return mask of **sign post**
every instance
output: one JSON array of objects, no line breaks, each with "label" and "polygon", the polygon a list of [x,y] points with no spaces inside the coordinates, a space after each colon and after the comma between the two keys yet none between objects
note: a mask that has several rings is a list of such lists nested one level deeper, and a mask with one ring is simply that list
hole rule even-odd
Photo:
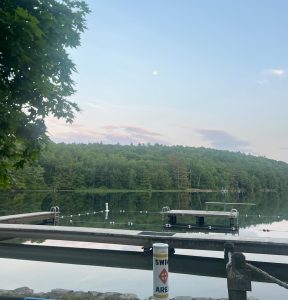
[{"label": "sign post", "polygon": [[153,246],[153,296],[154,300],[168,300],[169,298],[169,294],[168,271],[168,244],[160,243],[154,243]]}]

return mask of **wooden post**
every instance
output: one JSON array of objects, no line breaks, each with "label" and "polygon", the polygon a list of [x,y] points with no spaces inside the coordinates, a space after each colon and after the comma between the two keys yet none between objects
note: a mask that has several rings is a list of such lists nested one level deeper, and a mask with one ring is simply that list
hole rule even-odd
[{"label": "wooden post", "polygon": [[251,291],[251,275],[250,271],[246,268],[246,264],[245,257],[242,253],[233,253],[231,259],[232,257],[232,262],[228,265],[227,270],[227,283],[229,300],[247,300],[247,291]]}]

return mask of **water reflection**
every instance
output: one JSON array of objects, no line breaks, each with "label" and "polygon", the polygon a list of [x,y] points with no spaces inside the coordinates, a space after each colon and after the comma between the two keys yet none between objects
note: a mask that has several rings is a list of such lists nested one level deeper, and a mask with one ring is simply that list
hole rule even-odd
[{"label": "water reflection", "polygon": [[[228,211],[232,208],[237,208],[240,215],[239,222],[240,230],[240,234],[250,235],[252,227],[258,224],[266,224],[264,226],[257,228],[259,236],[286,236],[288,228],[287,224],[279,222],[288,219],[288,207],[287,194],[283,193],[236,194],[206,193],[109,193],[105,194],[87,193],[64,192],[60,193],[41,193],[32,192],[30,193],[0,194],[0,214],[4,215],[28,212],[49,210],[51,206],[60,206],[62,218],[59,225],[72,226],[99,227],[144,230],[164,230],[163,226],[167,220],[163,219],[160,213],[162,207],[168,206],[172,209],[182,209],[205,210],[209,201],[209,210],[224,210]],[[220,226],[227,226],[227,220],[214,217],[206,218],[204,223],[211,224],[216,224]],[[211,204],[211,202],[233,203],[237,203],[241,204],[246,203],[255,205],[228,205]],[[183,223],[188,224],[195,221],[189,217],[183,218]],[[109,206],[109,213],[105,212],[107,202]]]},{"label": "water reflection", "polygon": [[[207,194],[175,193],[117,193],[105,194],[65,192],[61,193],[28,193],[0,194],[0,211],[1,215],[38,211],[47,211],[52,206],[59,205],[63,217],[60,221],[60,225],[94,227],[116,228],[159,231],[164,230],[165,221],[159,213],[163,206],[168,206],[172,209],[185,209],[206,210],[206,202],[220,202],[253,203],[257,205],[251,206],[240,205],[236,206],[240,214],[239,223],[241,236],[276,237],[288,238],[288,203],[287,194],[265,193],[247,195],[243,194],[223,194],[211,193]],[[151,295],[150,287],[152,280],[151,272],[142,270],[120,269],[100,267],[76,266],[38,262],[29,262],[18,260],[6,260],[0,259],[2,268],[10,272],[0,275],[1,288],[14,288],[26,285],[38,290],[46,290],[59,287],[69,289],[128,292],[134,292],[144,299]],[[171,295],[187,295],[212,297],[227,297],[227,292],[225,279],[176,274],[171,274]],[[264,300],[272,299],[272,295],[278,299],[287,299],[287,291],[274,285],[269,284],[253,283],[253,295]],[[230,210],[230,205],[209,204],[209,210]],[[225,226],[225,220],[214,218],[206,220]],[[45,282],[38,274],[39,267],[45,276]],[[109,213],[105,214],[106,202],[109,206]],[[129,277],[129,283],[124,279]],[[248,259],[255,257],[250,255]],[[44,242],[48,245],[49,241]]]}]

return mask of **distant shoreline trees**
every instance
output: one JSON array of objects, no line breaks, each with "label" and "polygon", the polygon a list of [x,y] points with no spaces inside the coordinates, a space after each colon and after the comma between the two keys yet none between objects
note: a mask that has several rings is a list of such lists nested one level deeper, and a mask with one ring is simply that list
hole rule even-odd
[{"label": "distant shoreline trees", "polygon": [[173,189],[185,190],[190,188],[219,190],[226,189],[233,191],[252,192],[263,190],[288,190],[288,164],[260,157],[233,152],[202,148],[197,148],[178,146],[146,145],[130,146],[95,144],[58,144],[50,143],[48,148],[41,156],[37,165],[27,166],[22,170],[16,171],[14,175],[16,179],[13,189],[39,189],[46,188],[60,190],[91,189],[103,188],[110,189],[119,189],[166,190]]}]

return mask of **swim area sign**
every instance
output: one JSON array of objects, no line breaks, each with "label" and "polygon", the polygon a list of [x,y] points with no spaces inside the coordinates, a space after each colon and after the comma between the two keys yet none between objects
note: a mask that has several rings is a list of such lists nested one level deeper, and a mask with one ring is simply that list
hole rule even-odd
[{"label": "swim area sign", "polygon": [[169,299],[169,295],[168,272],[168,244],[158,243],[154,243],[153,246],[153,298],[156,299],[160,299],[162,300]]}]

